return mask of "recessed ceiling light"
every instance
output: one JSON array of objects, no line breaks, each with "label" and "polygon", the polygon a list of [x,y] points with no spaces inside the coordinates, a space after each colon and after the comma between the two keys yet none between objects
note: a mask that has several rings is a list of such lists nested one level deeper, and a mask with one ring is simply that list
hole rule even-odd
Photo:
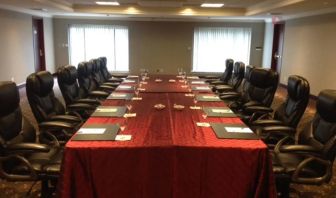
[{"label": "recessed ceiling light", "polygon": [[225,5],[222,3],[205,3],[201,4],[201,7],[204,7],[217,8],[223,7]]},{"label": "recessed ceiling light", "polygon": [[106,5],[115,6],[119,6],[120,5],[119,2],[115,1],[97,1],[96,4],[101,5]]}]

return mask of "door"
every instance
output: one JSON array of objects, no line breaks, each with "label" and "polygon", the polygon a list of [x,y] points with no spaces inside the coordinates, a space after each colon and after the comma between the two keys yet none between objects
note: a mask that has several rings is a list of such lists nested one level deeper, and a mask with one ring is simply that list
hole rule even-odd
[{"label": "door", "polygon": [[283,23],[274,24],[274,26],[273,43],[271,63],[271,68],[275,71],[277,71],[280,75],[282,60],[283,45],[284,39],[284,32],[285,24]]},{"label": "door", "polygon": [[33,38],[34,58],[34,67],[36,72],[45,70],[46,66],[45,65],[45,56],[44,39],[43,20],[44,19],[35,18],[34,17],[32,22],[33,28]]}]

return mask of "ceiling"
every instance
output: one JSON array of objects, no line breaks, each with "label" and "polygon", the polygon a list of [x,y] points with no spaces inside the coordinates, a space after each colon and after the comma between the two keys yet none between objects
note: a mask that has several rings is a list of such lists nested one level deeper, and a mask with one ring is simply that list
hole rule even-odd
[{"label": "ceiling", "polygon": [[[144,18],[159,19],[206,19],[210,20],[231,19],[270,19],[275,18],[278,20],[302,16],[332,12],[336,12],[336,0],[118,0],[121,6],[105,6],[97,5],[94,0],[0,0],[0,8],[8,9],[41,16],[64,17],[92,17],[146,19]],[[224,3],[224,6],[220,8],[203,8],[199,6],[204,2],[209,3]],[[104,0],[108,2],[113,0]]]}]

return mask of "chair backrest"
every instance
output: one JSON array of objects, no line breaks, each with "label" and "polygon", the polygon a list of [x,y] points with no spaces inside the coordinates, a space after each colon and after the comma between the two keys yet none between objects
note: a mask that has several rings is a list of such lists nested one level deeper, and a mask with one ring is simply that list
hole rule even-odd
[{"label": "chair backrest", "polygon": [[39,71],[41,72],[34,73],[28,76],[26,82],[26,89],[27,97],[33,113],[36,119],[39,123],[48,120],[50,116],[61,115],[65,113],[65,109],[61,102],[56,98],[53,90],[54,80],[52,75],[47,71]]},{"label": "chair backrest", "polygon": [[91,92],[97,89],[98,88],[96,83],[94,81],[91,74],[92,74],[92,64],[89,62],[82,62],[78,64],[77,72],[78,70],[78,80],[80,88],[84,94],[84,98],[85,97]]},{"label": "chair backrest", "polygon": [[323,158],[332,161],[334,161],[336,150],[336,90],[324,90],[319,93],[316,105],[316,112],[314,117],[312,121],[308,123],[304,130],[299,133],[298,140],[299,144],[309,145],[322,150],[322,154]]},{"label": "chair backrest", "polygon": [[233,59],[226,59],[225,65],[226,65],[224,73],[221,75],[220,80],[225,83],[229,83],[228,82],[232,75],[233,70],[233,66],[234,62]]},{"label": "chair backrest", "polygon": [[245,64],[242,62],[236,62],[234,65],[233,69],[233,73],[232,76],[228,82],[228,85],[232,86],[235,89],[237,89],[240,85],[244,77],[245,71]]},{"label": "chair backrest", "polygon": [[245,71],[243,79],[240,85],[237,89],[238,92],[241,93],[242,96],[241,99],[244,103],[244,101],[248,101],[250,100],[248,92],[248,88],[250,83],[249,84],[249,79],[251,72],[255,67],[251,65],[249,65],[245,67]]},{"label": "chair backrest", "polygon": [[99,59],[101,60],[100,71],[105,81],[110,80],[108,79],[112,78],[112,76],[109,72],[107,68],[107,61],[106,57],[100,57]]},{"label": "chair backrest", "polygon": [[295,128],[298,124],[307,106],[309,100],[310,88],[308,81],[304,78],[300,76],[295,75],[291,75],[288,79],[287,92],[288,92],[287,97],[284,103],[281,104],[275,111],[274,115],[274,119],[279,120],[280,120],[288,126]]},{"label": "chair backrest", "polygon": [[100,59],[98,57],[97,59],[93,59],[89,61],[92,63],[93,70],[92,68],[92,78],[100,85],[105,82],[105,80],[101,72],[101,66],[102,64]]},{"label": "chair backrest", "polygon": [[12,143],[27,142],[35,142],[36,136],[35,130],[31,124],[25,119],[23,119],[20,107],[20,98],[18,90],[15,83],[7,81],[3,81],[5,82],[0,82],[0,150],[2,150],[4,145],[8,142]]},{"label": "chair backrest", "polygon": [[66,105],[69,105],[73,103],[79,99],[83,97],[83,95],[84,95],[80,89],[77,81],[78,75],[76,67],[69,65],[65,65],[67,66],[60,67],[57,72],[58,85],[59,85],[62,94],[65,101]]},{"label": "chair backrest", "polygon": [[249,84],[247,88],[248,100],[249,101],[255,101],[261,104],[262,105],[269,107],[271,104],[273,100],[276,89],[277,89],[278,83],[279,78],[278,73],[271,70],[260,68],[255,68],[250,72],[249,79]]}]

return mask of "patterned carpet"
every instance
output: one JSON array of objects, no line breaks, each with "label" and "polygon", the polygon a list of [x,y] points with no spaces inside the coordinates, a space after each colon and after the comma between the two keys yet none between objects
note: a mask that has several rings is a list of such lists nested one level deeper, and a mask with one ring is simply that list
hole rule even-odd
[{"label": "patterned carpet", "polygon": [[[297,198],[297,197],[304,198],[336,198],[336,178],[335,173],[331,180],[328,184],[324,184],[320,186],[302,185],[292,184],[292,187],[299,193],[292,193],[290,197]],[[34,186],[30,195],[26,197],[26,194],[34,182],[7,182],[0,179],[0,198],[5,198],[12,197],[16,198],[27,197],[33,198],[36,197],[40,197],[40,193],[41,185],[38,181]],[[20,89],[21,101],[21,106],[23,113],[34,125],[37,129],[37,124],[32,113],[28,103],[24,88]],[[311,120],[315,112],[315,102],[311,100],[308,107],[306,110],[304,115],[299,124],[299,129],[302,129],[305,124]],[[274,101],[271,107],[275,108],[284,100],[287,94],[286,89],[279,87],[276,93]],[[56,96],[64,103],[57,85],[57,82],[55,82],[55,86],[54,88]],[[336,172],[336,166],[334,163],[333,172]]]}]

